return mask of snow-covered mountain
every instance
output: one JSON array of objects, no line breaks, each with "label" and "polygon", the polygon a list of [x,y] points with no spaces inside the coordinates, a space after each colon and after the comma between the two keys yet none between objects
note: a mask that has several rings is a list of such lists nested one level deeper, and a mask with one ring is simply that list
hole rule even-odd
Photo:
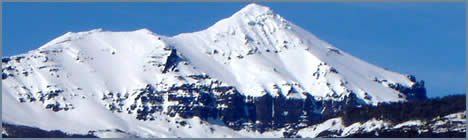
[{"label": "snow-covered mountain", "polygon": [[171,37],[156,34],[146,29],[127,32],[114,32],[97,29],[85,32],[67,33],[49,42],[37,49],[23,54],[2,58],[2,118],[4,123],[32,126],[47,130],[58,130],[75,134],[85,134],[90,131],[111,130],[121,130],[126,136],[155,137],[281,137],[286,129],[299,125],[309,126],[329,117],[343,108],[369,104],[375,105],[383,102],[412,101],[426,98],[423,81],[417,82],[415,77],[390,71],[366,62],[347,53],[331,45],[274,13],[270,8],[254,4],[250,4],[231,16],[202,31],[181,34]]}]

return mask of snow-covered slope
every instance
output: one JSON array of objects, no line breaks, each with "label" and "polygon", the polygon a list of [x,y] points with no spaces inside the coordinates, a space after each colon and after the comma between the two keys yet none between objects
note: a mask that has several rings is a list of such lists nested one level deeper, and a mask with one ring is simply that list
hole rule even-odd
[{"label": "snow-covered slope", "polygon": [[318,124],[299,130],[297,134],[304,138],[331,137],[344,137],[355,134],[364,133],[376,132],[376,135],[378,135],[378,131],[393,130],[417,130],[418,133],[431,132],[436,133],[444,133],[450,131],[466,132],[466,112],[461,112],[455,113],[440,117],[438,117],[428,121],[416,120],[412,120],[404,122],[398,124],[394,124],[389,121],[373,119],[367,121],[363,123],[357,122],[352,124],[348,126],[344,126],[341,118],[333,118]]},{"label": "snow-covered slope", "polygon": [[[414,77],[389,71],[361,60],[319,39],[312,34],[286,20],[266,7],[255,4],[250,4],[228,18],[222,20],[205,30],[191,33],[185,33],[171,37],[162,36],[145,29],[127,32],[112,32],[99,29],[76,33],[67,33],[30,52],[2,59],[2,114],[3,122],[40,127],[47,130],[57,129],[72,133],[86,133],[91,130],[118,129],[143,137],[203,137],[210,136],[217,137],[260,136],[255,132],[235,131],[221,125],[216,129],[224,132],[213,135],[208,126],[194,124],[192,128],[199,127],[200,133],[170,130],[175,124],[166,121],[174,118],[172,112],[193,112],[187,111],[187,107],[219,110],[228,114],[221,117],[226,122],[232,121],[225,118],[236,118],[236,114],[229,114],[229,109],[244,110],[235,106],[237,102],[230,99],[239,96],[243,102],[256,102],[255,98],[267,95],[303,100],[310,96],[319,101],[331,100],[339,102],[355,94],[358,102],[364,104],[374,104],[393,101],[406,101],[418,94],[425,96],[425,92],[415,93],[413,88],[424,89],[423,84],[415,81]],[[257,115],[264,114],[257,104]],[[324,112],[324,107],[318,107],[317,113]],[[185,98],[190,98],[189,103],[185,103]],[[246,113],[251,118],[253,113]],[[161,129],[158,125],[167,126]]]},{"label": "snow-covered slope", "polygon": [[[387,87],[387,83],[398,83],[408,87],[416,83],[405,75],[389,71],[363,61],[319,39],[312,34],[282,18],[267,7],[250,4],[229,18],[221,20],[208,29],[198,32],[181,34],[174,37],[170,40],[179,51],[195,65],[212,76],[237,87],[246,95],[257,96],[264,90],[274,94],[274,85],[282,85],[287,83],[297,85],[297,90],[303,91],[319,97],[336,94],[338,96],[346,95],[353,91],[358,97],[363,98],[367,96],[372,97],[366,102],[371,103],[386,101],[397,101],[405,99],[398,97],[399,92]],[[376,79],[381,80],[387,80],[384,84],[375,82]]]}]

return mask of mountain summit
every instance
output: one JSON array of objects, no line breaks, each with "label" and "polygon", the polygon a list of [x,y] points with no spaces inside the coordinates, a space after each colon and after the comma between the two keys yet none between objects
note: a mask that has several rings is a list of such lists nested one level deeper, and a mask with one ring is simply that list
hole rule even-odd
[{"label": "mountain summit", "polygon": [[[2,58],[2,115],[4,123],[32,126],[47,130],[59,130],[69,133],[85,134],[92,131],[100,134],[115,130],[140,137],[201,137],[244,136],[247,128],[260,132],[271,131],[299,124],[310,125],[328,117],[346,107],[397,101],[412,101],[426,98],[423,81],[419,82],[412,76],[389,71],[359,59],[319,39],[314,35],[286,20],[267,7],[256,4],[250,4],[228,18],[223,19],[207,29],[197,32],[180,34],[172,37],[159,35],[147,29],[125,32],[114,32],[98,29],[85,32],[68,33],[49,42],[37,49],[24,54]],[[248,132],[248,135],[257,136],[257,132]],[[223,132],[213,134],[214,129]],[[178,127],[187,124],[191,127]],[[192,133],[194,129],[201,132]],[[163,128],[157,126],[168,126]]]},{"label": "mountain summit", "polygon": [[257,16],[268,13],[272,13],[273,11],[268,7],[256,4],[257,3],[253,3],[249,4],[234,14],[234,15],[238,14],[242,14],[254,16]]},{"label": "mountain summit", "polygon": [[[271,93],[276,93],[273,89],[275,85],[290,84],[301,93],[306,92],[315,96],[324,97],[336,95],[342,97],[354,93],[368,103],[375,103],[385,101],[394,101],[405,100],[411,94],[403,93],[392,86],[398,85],[402,87],[411,87],[418,83],[410,76],[389,71],[363,61],[319,39],[313,35],[283,18],[266,7],[251,3],[229,18],[222,20],[206,30],[188,34],[182,34],[171,38],[175,41],[174,46],[194,64],[216,78],[235,86],[245,94],[253,96],[261,96],[263,91]],[[304,97],[300,94],[294,97]],[[209,53],[215,51],[219,54]],[[208,69],[215,66],[216,68]]]}]

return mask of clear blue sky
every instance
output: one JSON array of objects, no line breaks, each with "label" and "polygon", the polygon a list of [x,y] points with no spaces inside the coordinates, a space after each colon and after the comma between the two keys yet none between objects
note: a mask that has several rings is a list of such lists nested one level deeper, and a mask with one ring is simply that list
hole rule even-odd
[{"label": "clear blue sky", "polygon": [[[369,62],[396,72],[415,75],[418,80],[425,80],[428,93],[430,97],[459,93],[465,93],[466,86],[465,53],[465,2],[351,2],[347,3],[341,2],[333,3],[327,2],[290,3],[282,2],[280,3],[258,3],[268,6],[288,20],[306,29],[326,41],[341,49]],[[69,31],[76,32],[100,28],[113,31],[126,31],[147,28],[156,33],[169,36],[185,32],[191,32],[201,30],[208,27],[221,19],[229,16],[248,3],[217,3],[3,3],[2,46],[2,56],[8,56],[23,53],[36,48],[49,41]]]}]

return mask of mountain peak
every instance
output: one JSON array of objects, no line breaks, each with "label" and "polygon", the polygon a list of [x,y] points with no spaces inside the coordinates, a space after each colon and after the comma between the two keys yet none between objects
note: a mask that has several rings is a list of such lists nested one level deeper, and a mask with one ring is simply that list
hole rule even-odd
[{"label": "mountain peak", "polygon": [[265,10],[263,11],[267,10],[270,10],[270,8],[266,6],[261,5],[254,3],[252,3],[247,5],[240,11],[245,10]]},{"label": "mountain peak", "polygon": [[104,30],[101,28],[96,28],[98,29],[93,29],[88,31],[76,32],[68,32],[64,34],[63,35],[56,38],[51,41],[48,42],[40,47],[40,49],[44,49],[55,45],[58,44],[69,41],[78,39],[83,37],[84,36],[99,32],[101,32]]},{"label": "mountain peak", "polygon": [[244,15],[257,16],[265,14],[270,14],[274,12],[269,8],[269,7],[261,5],[254,3],[253,3],[246,5],[246,6],[237,12],[236,13],[235,15],[241,14]]}]

